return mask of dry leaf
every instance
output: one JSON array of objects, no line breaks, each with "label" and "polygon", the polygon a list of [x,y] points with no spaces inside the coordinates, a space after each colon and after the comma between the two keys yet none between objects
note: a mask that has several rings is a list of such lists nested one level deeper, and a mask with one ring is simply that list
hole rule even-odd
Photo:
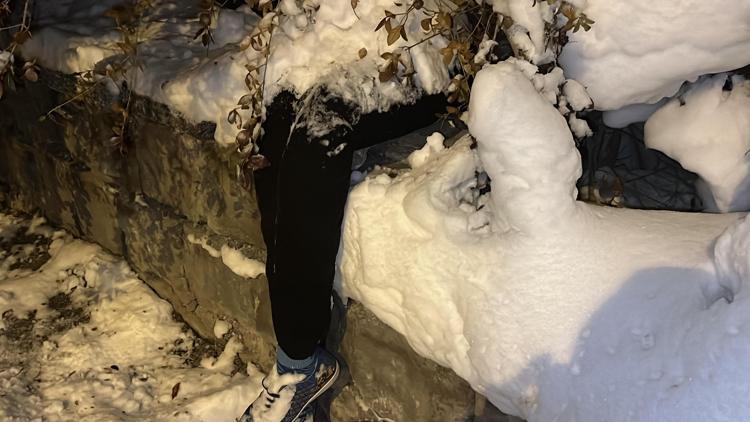
[{"label": "dry leaf", "polygon": [[390,29],[388,34],[387,41],[388,45],[391,45],[397,41],[403,28],[402,26],[398,26]]}]

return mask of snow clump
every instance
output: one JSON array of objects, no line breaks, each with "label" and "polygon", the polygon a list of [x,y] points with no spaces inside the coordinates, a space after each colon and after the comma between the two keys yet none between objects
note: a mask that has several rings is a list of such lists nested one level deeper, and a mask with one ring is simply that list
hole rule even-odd
[{"label": "snow clump", "polygon": [[750,82],[742,77],[721,74],[702,79],[688,88],[685,93],[671,100],[652,115],[645,125],[645,142],[648,147],[661,151],[677,161],[686,169],[698,174],[706,186],[698,191],[709,210],[725,212],[750,210],[750,126]]}]

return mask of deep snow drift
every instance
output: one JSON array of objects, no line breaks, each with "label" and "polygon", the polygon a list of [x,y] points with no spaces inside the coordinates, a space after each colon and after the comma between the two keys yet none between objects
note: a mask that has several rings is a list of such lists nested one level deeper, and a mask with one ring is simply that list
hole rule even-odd
[{"label": "deep snow drift", "polygon": [[[468,136],[446,150],[430,144],[431,156],[414,169],[393,178],[385,174],[369,178],[353,190],[348,203],[340,265],[343,293],[360,301],[384,321],[405,336],[417,352],[455,370],[502,410],[535,421],[689,421],[750,419],[748,393],[750,296],[742,285],[748,276],[747,246],[750,223],[738,214],[717,215],[642,211],[596,207],[575,201],[575,181],[580,173],[580,159],[565,121],[514,63],[505,63],[485,68],[475,80],[468,124],[479,145],[473,150]],[[482,196],[480,171],[485,170],[492,179],[492,191]]]},{"label": "deep snow drift", "polygon": [[570,41],[564,48],[560,61],[568,76],[579,81],[587,88],[598,110],[615,110],[628,105],[642,103],[653,103],[675,94],[684,81],[694,81],[701,75],[738,69],[750,63],[750,2],[730,0],[686,0],[670,1],[636,0],[620,1],[598,0],[579,0],[583,12],[595,22],[590,31],[571,34]]},{"label": "deep snow drift", "polygon": [[708,209],[724,212],[750,210],[750,106],[750,82],[739,76],[730,77],[724,74],[707,77],[690,86],[685,93],[671,100],[650,117],[645,126],[645,141],[647,146],[661,151],[677,161],[685,168],[698,174],[707,186],[700,190],[704,204],[709,204]]},{"label": "deep snow drift", "polygon": [[[235,368],[234,359],[242,345],[232,336],[220,356],[203,358],[194,334],[183,324],[174,321],[172,307],[153,293],[123,262],[102,251],[98,246],[72,238],[69,234],[46,227],[41,219],[30,221],[8,215],[0,214],[0,408],[0,419],[7,421],[60,420],[103,421],[124,420],[234,421],[259,393],[262,374],[249,365],[245,376],[245,368]],[[215,332],[227,335],[226,323],[218,323]]]}]

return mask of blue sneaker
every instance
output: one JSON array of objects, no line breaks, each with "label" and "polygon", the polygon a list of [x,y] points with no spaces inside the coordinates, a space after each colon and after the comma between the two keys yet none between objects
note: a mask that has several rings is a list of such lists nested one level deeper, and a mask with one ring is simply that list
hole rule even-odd
[{"label": "blue sneaker", "polygon": [[299,370],[292,370],[279,365],[275,366],[262,382],[263,389],[259,397],[246,409],[239,422],[312,422],[313,408],[309,405],[331,387],[339,376],[340,368],[339,363],[333,355],[320,348],[316,350],[313,364],[306,368]]}]

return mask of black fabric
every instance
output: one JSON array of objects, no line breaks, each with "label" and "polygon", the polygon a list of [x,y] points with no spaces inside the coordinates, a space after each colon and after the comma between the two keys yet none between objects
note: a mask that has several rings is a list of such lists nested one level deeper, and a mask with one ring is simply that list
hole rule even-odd
[{"label": "black fabric", "polygon": [[644,123],[635,123],[621,129],[608,128],[602,121],[601,114],[597,113],[590,120],[590,124],[594,130],[594,135],[583,142],[581,146],[583,173],[578,182],[578,186],[581,199],[591,201],[639,209],[660,209],[695,212],[703,210],[703,204],[695,188],[696,175],[684,169],[675,161],[659,151],[648,149],[644,143]]},{"label": "black fabric", "polygon": [[[289,91],[277,95],[268,109],[264,127],[265,133],[259,151],[269,159],[271,166],[254,172],[255,188],[261,214],[262,231],[267,248],[266,274],[269,282],[274,328],[278,344],[286,354],[295,359],[302,359],[312,355],[316,346],[324,340],[329,327],[332,287],[344,208],[349,188],[351,165],[354,150],[396,137],[436,121],[436,113],[444,112],[445,100],[443,95],[426,96],[415,104],[397,107],[386,113],[373,113],[357,117],[357,107],[319,90],[298,100]],[[305,113],[308,119],[310,109],[315,110],[315,119],[327,118],[334,127],[332,132],[324,135],[309,136],[307,121],[297,118],[297,113]]]}]

